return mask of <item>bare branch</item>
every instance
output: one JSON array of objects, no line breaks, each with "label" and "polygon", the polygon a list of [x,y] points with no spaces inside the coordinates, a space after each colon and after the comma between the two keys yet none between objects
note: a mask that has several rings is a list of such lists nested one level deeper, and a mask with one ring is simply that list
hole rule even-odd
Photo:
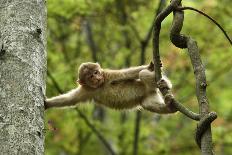
[{"label": "bare branch", "polygon": [[[137,155],[138,153],[138,147],[139,135],[140,127],[139,129],[140,125],[141,119],[142,114],[141,111],[137,111],[136,116],[135,124],[135,128],[133,148],[133,155]],[[148,31],[146,37],[142,40],[138,40],[140,41],[141,53],[140,64],[143,65],[145,61],[145,54],[147,47],[152,35],[153,23],[152,24]],[[157,18],[156,17],[162,10],[166,2],[166,0],[160,0],[159,5],[156,11],[155,17],[153,18]],[[138,32],[137,35],[138,36],[139,36]]]},{"label": "bare branch", "polygon": [[[161,23],[178,5],[181,1],[182,0],[173,0],[170,5],[159,14],[155,20],[153,30],[153,54],[154,66],[156,75],[155,80],[158,82],[161,78],[161,69],[160,69],[162,65],[160,60],[159,49],[159,35],[161,27]],[[200,116],[200,115],[195,113],[191,111],[186,108],[173,98],[172,103],[171,104],[175,105],[178,111],[182,112],[184,114],[188,117],[195,120],[199,120]],[[182,24],[178,24],[177,22],[173,22],[174,26],[172,26],[172,30],[174,28],[178,30],[173,30],[171,34],[175,34],[175,36],[178,36],[176,34],[180,32],[181,29],[182,28]],[[168,94],[168,93],[173,96],[174,95],[170,92],[166,91],[163,89],[162,88],[161,92],[164,96]],[[183,39],[177,39],[178,41],[182,41]],[[177,27],[180,26],[181,28],[179,28]],[[182,36],[180,37],[182,38]],[[177,38],[179,37],[175,37]],[[183,21],[183,18],[182,19]]]},{"label": "bare branch", "polygon": [[225,36],[232,46],[232,41],[228,34],[227,33],[219,23],[211,17],[205,13],[192,7],[177,7],[177,10],[181,11],[182,10],[191,10],[195,11],[211,20],[212,22],[218,26]]},{"label": "bare branch", "polygon": [[[156,82],[160,81],[161,77],[161,71],[160,67],[162,66],[160,59],[159,50],[159,35],[161,27],[161,23],[164,19],[169,14],[173,11],[174,15],[173,21],[170,33],[170,39],[175,46],[181,48],[188,48],[189,55],[190,57],[194,72],[196,81],[196,93],[200,109],[200,115],[196,113],[192,119],[199,120],[200,117],[199,129],[197,130],[196,137],[198,145],[200,145],[201,151],[203,155],[213,155],[212,142],[212,137],[210,124],[216,117],[216,113],[209,113],[209,107],[208,100],[206,94],[206,86],[207,86],[204,66],[202,64],[198,48],[196,42],[189,37],[184,35],[180,34],[183,24],[184,19],[184,15],[183,11],[177,11],[176,7],[177,8],[181,6],[181,0],[172,0],[170,5],[162,12],[157,17],[154,25],[153,46],[153,54],[154,64],[156,76],[155,78]],[[191,116],[192,112],[177,102],[173,96],[172,103],[176,109],[187,115]],[[172,96],[171,90],[160,88],[161,93],[165,96]],[[206,117],[209,115],[211,117]]]},{"label": "bare branch", "polygon": [[169,6],[162,11],[156,18],[154,22],[153,29],[153,57],[155,72],[155,79],[157,83],[161,78],[161,68],[162,64],[160,60],[159,47],[159,36],[161,27],[161,23],[178,5],[181,1],[182,0],[172,0]]}]

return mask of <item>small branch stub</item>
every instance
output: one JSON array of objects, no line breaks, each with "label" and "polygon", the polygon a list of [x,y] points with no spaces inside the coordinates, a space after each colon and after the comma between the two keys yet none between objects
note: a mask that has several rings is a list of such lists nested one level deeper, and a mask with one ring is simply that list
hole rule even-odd
[{"label": "small branch stub", "polygon": [[37,28],[36,31],[39,35],[42,34],[42,29],[41,28]]},{"label": "small branch stub", "polygon": [[0,41],[0,57],[2,57],[6,52],[3,41],[1,39]]},{"label": "small branch stub", "polygon": [[201,83],[200,86],[203,88],[205,88],[209,85],[206,83]]}]

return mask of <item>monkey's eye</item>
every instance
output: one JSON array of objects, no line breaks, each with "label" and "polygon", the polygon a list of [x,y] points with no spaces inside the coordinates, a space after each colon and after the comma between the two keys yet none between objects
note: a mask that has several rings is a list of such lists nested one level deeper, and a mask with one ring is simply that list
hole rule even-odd
[{"label": "monkey's eye", "polygon": [[99,71],[95,70],[94,73],[95,75],[99,73]]}]

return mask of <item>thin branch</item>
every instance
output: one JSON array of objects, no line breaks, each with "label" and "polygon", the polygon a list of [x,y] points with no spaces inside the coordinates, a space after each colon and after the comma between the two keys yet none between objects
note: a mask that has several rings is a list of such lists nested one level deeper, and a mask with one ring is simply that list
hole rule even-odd
[{"label": "thin branch", "polygon": [[79,115],[85,122],[88,126],[95,134],[101,141],[110,153],[112,155],[116,155],[116,154],[109,143],[108,142],[105,138],[95,127],[82,112],[77,108],[75,108],[75,109]]},{"label": "thin branch", "polygon": [[137,155],[138,153],[138,146],[139,138],[140,128],[141,118],[142,114],[141,111],[137,111],[136,114],[135,124],[134,135],[133,150],[133,155]]},{"label": "thin branch", "polygon": [[134,32],[135,37],[140,43],[142,39],[142,38],[139,33],[135,26],[130,22],[128,22],[128,24],[133,32]]},{"label": "thin branch", "polygon": [[[85,30],[87,44],[88,44],[92,55],[92,59],[94,62],[98,62],[98,58],[97,55],[98,51],[98,47],[96,45],[93,34],[92,30],[92,26],[90,21],[86,18],[84,24],[83,23],[84,27],[84,32]],[[94,118],[101,121],[102,123],[104,120],[105,116],[105,112],[103,108],[97,105],[94,106],[93,114],[93,118]]]},{"label": "thin branch", "polygon": [[162,64],[160,60],[159,47],[159,36],[161,27],[161,23],[175,8],[181,1],[182,0],[172,0],[169,6],[162,11],[161,12],[156,18],[154,22],[153,29],[153,57],[155,73],[155,80],[156,82],[160,81],[161,77],[161,68]]},{"label": "thin branch", "polygon": [[[95,127],[81,111],[77,108],[75,108],[75,109],[80,116],[84,121],[86,124],[95,134],[104,145],[111,154],[114,155],[116,154],[109,143],[107,141],[104,137]],[[57,90],[60,94],[63,94],[63,91],[56,80],[51,74],[48,69],[48,76],[51,80],[53,84]]]},{"label": "thin branch", "polygon": [[227,33],[219,23],[211,17],[205,13],[199,10],[192,7],[177,7],[177,10],[180,10],[178,11],[183,10],[192,10],[199,13],[200,14],[206,17],[211,20],[214,24],[216,24],[223,33],[227,39],[230,43],[232,46],[232,41],[228,34]]},{"label": "thin branch", "polygon": [[84,32],[85,30],[87,44],[88,44],[92,54],[92,59],[95,63],[96,62],[98,61],[97,56],[97,47],[94,40],[92,33],[92,28],[90,23],[88,19],[85,19],[83,26],[84,24]]},{"label": "thin branch", "polygon": [[193,112],[184,106],[179,102],[175,100],[173,102],[174,105],[178,110],[179,111],[183,114],[191,119],[196,120],[196,121],[200,120],[200,114]]},{"label": "thin branch", "polygon": [[47,70],[47,74],[48,76],[51,80],[57,91],[61,94],[63,93],[63,92],[60,87],[58,83],[52,75],[49,70]]},{"label": "thin branch", "polygon": [[[136,115],[135,126],[134,140],[133,147],[133,155],[137,155],[138,153],[138,146],[139,138],[140,126],[142,113],[141,111],[137,111]],[[140,64],[143,65],[145,61],[145,54],[147,47],[152,35],[153,23],[152,23],[151,27],[149,29],[145,38],[141,41],[140,40],[141,46],[141,53]],[[156,18],[156,17],[162,10],[163,9],[166,2],[166,0],[160,0],[159,5],[156,11],[156,13],[154,18]],[[138,37],[139,35],[139,34],[136,30]]]},{"label": "thin branch", "polygon": [[[145,56],[145,52],[149,42],[152,36],[153,28],[154,23],[152,23],[150,27],[148,32],[147,33],[145,37],[141,42],[141,64],[144,64]],[[155,19],[158,15],[163,9],[166,3],[166,0],[160,0],[159,5],[156,11],[156,13],[154,17],[154,22],[155,20]]]},{"label": "thin branch", "polygon": [[[170,5],[161,12],[157,17],[154,22],[153,33],[153,58],[154,62],[155,74],[156,75],[155,80],[158,82],[161,78],[161,69],[160,69],[162,65],[160,60],[159,47],[159,36],[161,27],[161,23],[178,5],[181,1],[182,0],[173,0]],[[173,98],[172,103],[177,109],[179,111],[186,115],[188,117],[194,120],[199,120],[200,115],[193,112],[186,108],[181,104]],[[175,28],[175,32],[174,29],[171,34],[175,34],[180,32],[180,30],[182,29],[178,28],[178,26],[182,28],[182,24],[180,24],[173,22],[174,26],[172,26],[172,29]],[[164,96],[168,93],[172,96],[174,95],[170,92],[166,92],[163,90],[161,90],[161,92]],[[183,40],[182,37],[181,39],[177,39],[178,41]],[[176,35],[174,36],[177,36],[176,38],[179,36]]]},{"label": "thin branch", "polygon": [[[154,23],[152,23],[146,36],[144,40],[142,41],[147,44],[148,44],[150,39],[151,39],[152,36],[153,26]],[[157,7],[155,18],[158,16],[158,15],[163,9],[166,3],[166,0],[160,0],[158,8]],[[153,20],[155,21],[155,19]]]}]

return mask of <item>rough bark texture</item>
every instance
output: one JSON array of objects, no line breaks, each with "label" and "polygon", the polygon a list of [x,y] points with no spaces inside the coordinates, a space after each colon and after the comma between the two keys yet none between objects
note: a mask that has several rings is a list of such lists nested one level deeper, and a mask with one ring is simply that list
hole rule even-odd
[{"label": "rough bark texture", "polygon": [[[207,86],[205,73],[205,69],[201,60],[197,44],[195,41],[190,38],[189,38],[187,42],[188,51],[192,64],[195,76],[196,82],[196,94],[199,105],[199,111],[202,117],[201,116],[201,121],[209,112],[209,104],[206,93],[206,86]],[[212,138],[211,128],[210,124],[205,124],[202,123],[202,125],[197,125],[202,128],[201,126],[205,127],[205,130],[203,134],[202,132],[201,139],[201,147],[200,145],[202,155],[211,155],[213,154],[212,149],[213,151]]]},{"label": "rough bark texture", "polygon": [[0,0],[0,70],[0,148],[0,154],[9,155],[35,155],[44,154],[44,136],[43,132],[44,126],[43,120],[44,114],[44,96],[45,88],[46,54],[46,43],[45,28],[46,23],[45,0]]}]

